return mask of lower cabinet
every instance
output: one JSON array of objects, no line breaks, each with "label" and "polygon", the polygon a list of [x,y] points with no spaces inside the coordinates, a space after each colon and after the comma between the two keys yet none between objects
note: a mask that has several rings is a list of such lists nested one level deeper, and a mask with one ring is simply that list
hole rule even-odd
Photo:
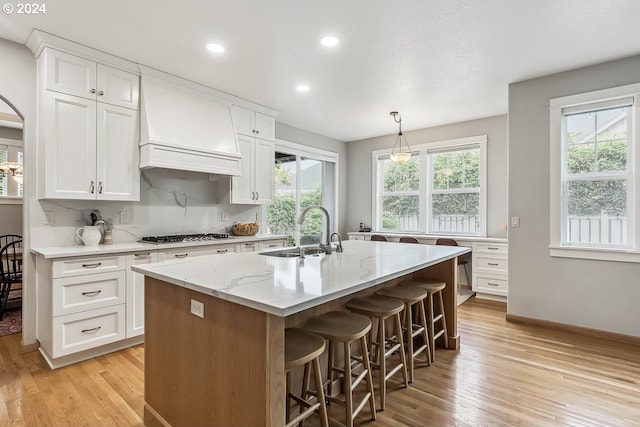
[{"label": "lower cabinet", "polygon": [[159,255],[155,252],[141,252],[132,254],[126,255],[126,272],[127,276],[126,299],[126,337],[130,338],[144,334],[144,275],[132,271],[130,266],[157,262]]},{"label": "lower cabinet", "polygon": [[495,243],[475,242],[472,244],[473,254],[473,284],[472,289],[476,292],[476,297],[483,298],[501,300],[505,301],[508,293],[508,252],[506,243]]}]

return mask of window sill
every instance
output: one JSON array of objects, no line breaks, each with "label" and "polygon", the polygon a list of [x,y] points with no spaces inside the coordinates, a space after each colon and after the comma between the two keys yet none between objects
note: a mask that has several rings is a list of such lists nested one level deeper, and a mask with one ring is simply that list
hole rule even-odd
[{"label": "window sill", "polygon": [[612,249],[604,249],[560,246],[550,245],[549,248],[551,257],[555,257],[581,259],[608,261],[623,262],[640,263],[640,252],[630,250]]},{"label": "window sill", "polygon": [[10,205],[23,204],[23,198],[21,197],[14,197],[0,196],[0,205]]}]

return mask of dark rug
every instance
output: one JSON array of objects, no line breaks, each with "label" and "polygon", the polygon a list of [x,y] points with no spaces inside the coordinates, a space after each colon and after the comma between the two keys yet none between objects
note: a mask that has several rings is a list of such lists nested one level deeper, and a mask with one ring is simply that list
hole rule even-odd
[{"label": "dark rug", "polygon": [[0,322],[0,336],[4,336],[19,333],[22,331],[22,313],[20,308],[5,311],[2,319]]}]

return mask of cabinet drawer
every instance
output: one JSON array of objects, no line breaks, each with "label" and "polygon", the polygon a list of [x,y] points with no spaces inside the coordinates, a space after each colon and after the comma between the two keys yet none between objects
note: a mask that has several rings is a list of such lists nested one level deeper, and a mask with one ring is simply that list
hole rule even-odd
[{"label": "cabinet drawer", "polygon": [[231,253],[236,251],[236,246],[231,244],[219,245],[209,246],[203,249],[186,248],[166,250],[158,253],[158,262],[168,260],[186,258],[190,257]]},{"label": "cabinet drawer", "polygon": [[125,339],[125,304],[99,309],[89,312],[85,312],[56,317],[53,320],[53,357],[58,357],[78,352]]},{"label": "cabinet drawer", "polygon": [[58,316],[125,303],[125,271],[117,271],[90,275],[69,277],[54,279],[52,296],[53,298],[53,316]]},{"label": "cabinet drawer", "polygon": [[365,240],[365,237],[364,236],[356,235],[358,236],[354,235],[353,236],[349,236],[349,240]]},{"label": "cabinet drawer", "polygon": [[472,247],[474,252],[491,253],[503,255],[507,255],[507,250],[508,248],[506,244],[502,243],[473,243]]},{"label": "cabinet drawer", "polygon": [[492,294],[496,295],[507,296],[508,287],[508,283],[506,279],[502,279],[490,277],[479,276],[476,278],[477,282],[477,286],[475,290],[477,292]]},{"label": "cabinet drawer", "polygon": [[53,263],[53,277],[56,278],[99,273],[113,271],[125,270],[126,265],[124,256],[108,256],[103,257],[79,258],[74,259],[55,261]]},{"label": "cabinet drawer", "polygon": [[478,255],[477,257],[476,266],[479,272],[483,271],[488,272],[506,272],[508,269],[508,262],[506,257],[494,257]]},{"label": "cabinet drawer", "polygon": [[264,242],[262,245],[261,249],[269,249],[280,248],[284,247],[284,242],[282,241],[270,241],[268,242]]},{"label": "cabinet drawer", "polygon": [[259,250],[260,243],[256,242],[246,242],[238,245],[237,251],[240,252],[253,252]]}]

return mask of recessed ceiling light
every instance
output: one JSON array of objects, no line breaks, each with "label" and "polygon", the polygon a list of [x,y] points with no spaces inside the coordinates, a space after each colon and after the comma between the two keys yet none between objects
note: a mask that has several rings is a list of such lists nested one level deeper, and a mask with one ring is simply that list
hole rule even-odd
[{"label": "recessed ceiling light", "polygon": [[221,53],[225,52],[225,50],[224,46],[221,45],[216,43],[210,43],[206,45],[207,50],[208,50],[213,53]]},{"label": "recessed ceiling light", "polygon": [[310,86],[309,86],[306,84],[300,84],[296,86],[296,90],[300,92],[307,92],[310,90]]},{"label": "recessed ceiling light", "polygon": [[332,36],[324,36],[320,41],[321,44],[326,47],[332,47],[336,46],[339,42],[339,38]]}]

